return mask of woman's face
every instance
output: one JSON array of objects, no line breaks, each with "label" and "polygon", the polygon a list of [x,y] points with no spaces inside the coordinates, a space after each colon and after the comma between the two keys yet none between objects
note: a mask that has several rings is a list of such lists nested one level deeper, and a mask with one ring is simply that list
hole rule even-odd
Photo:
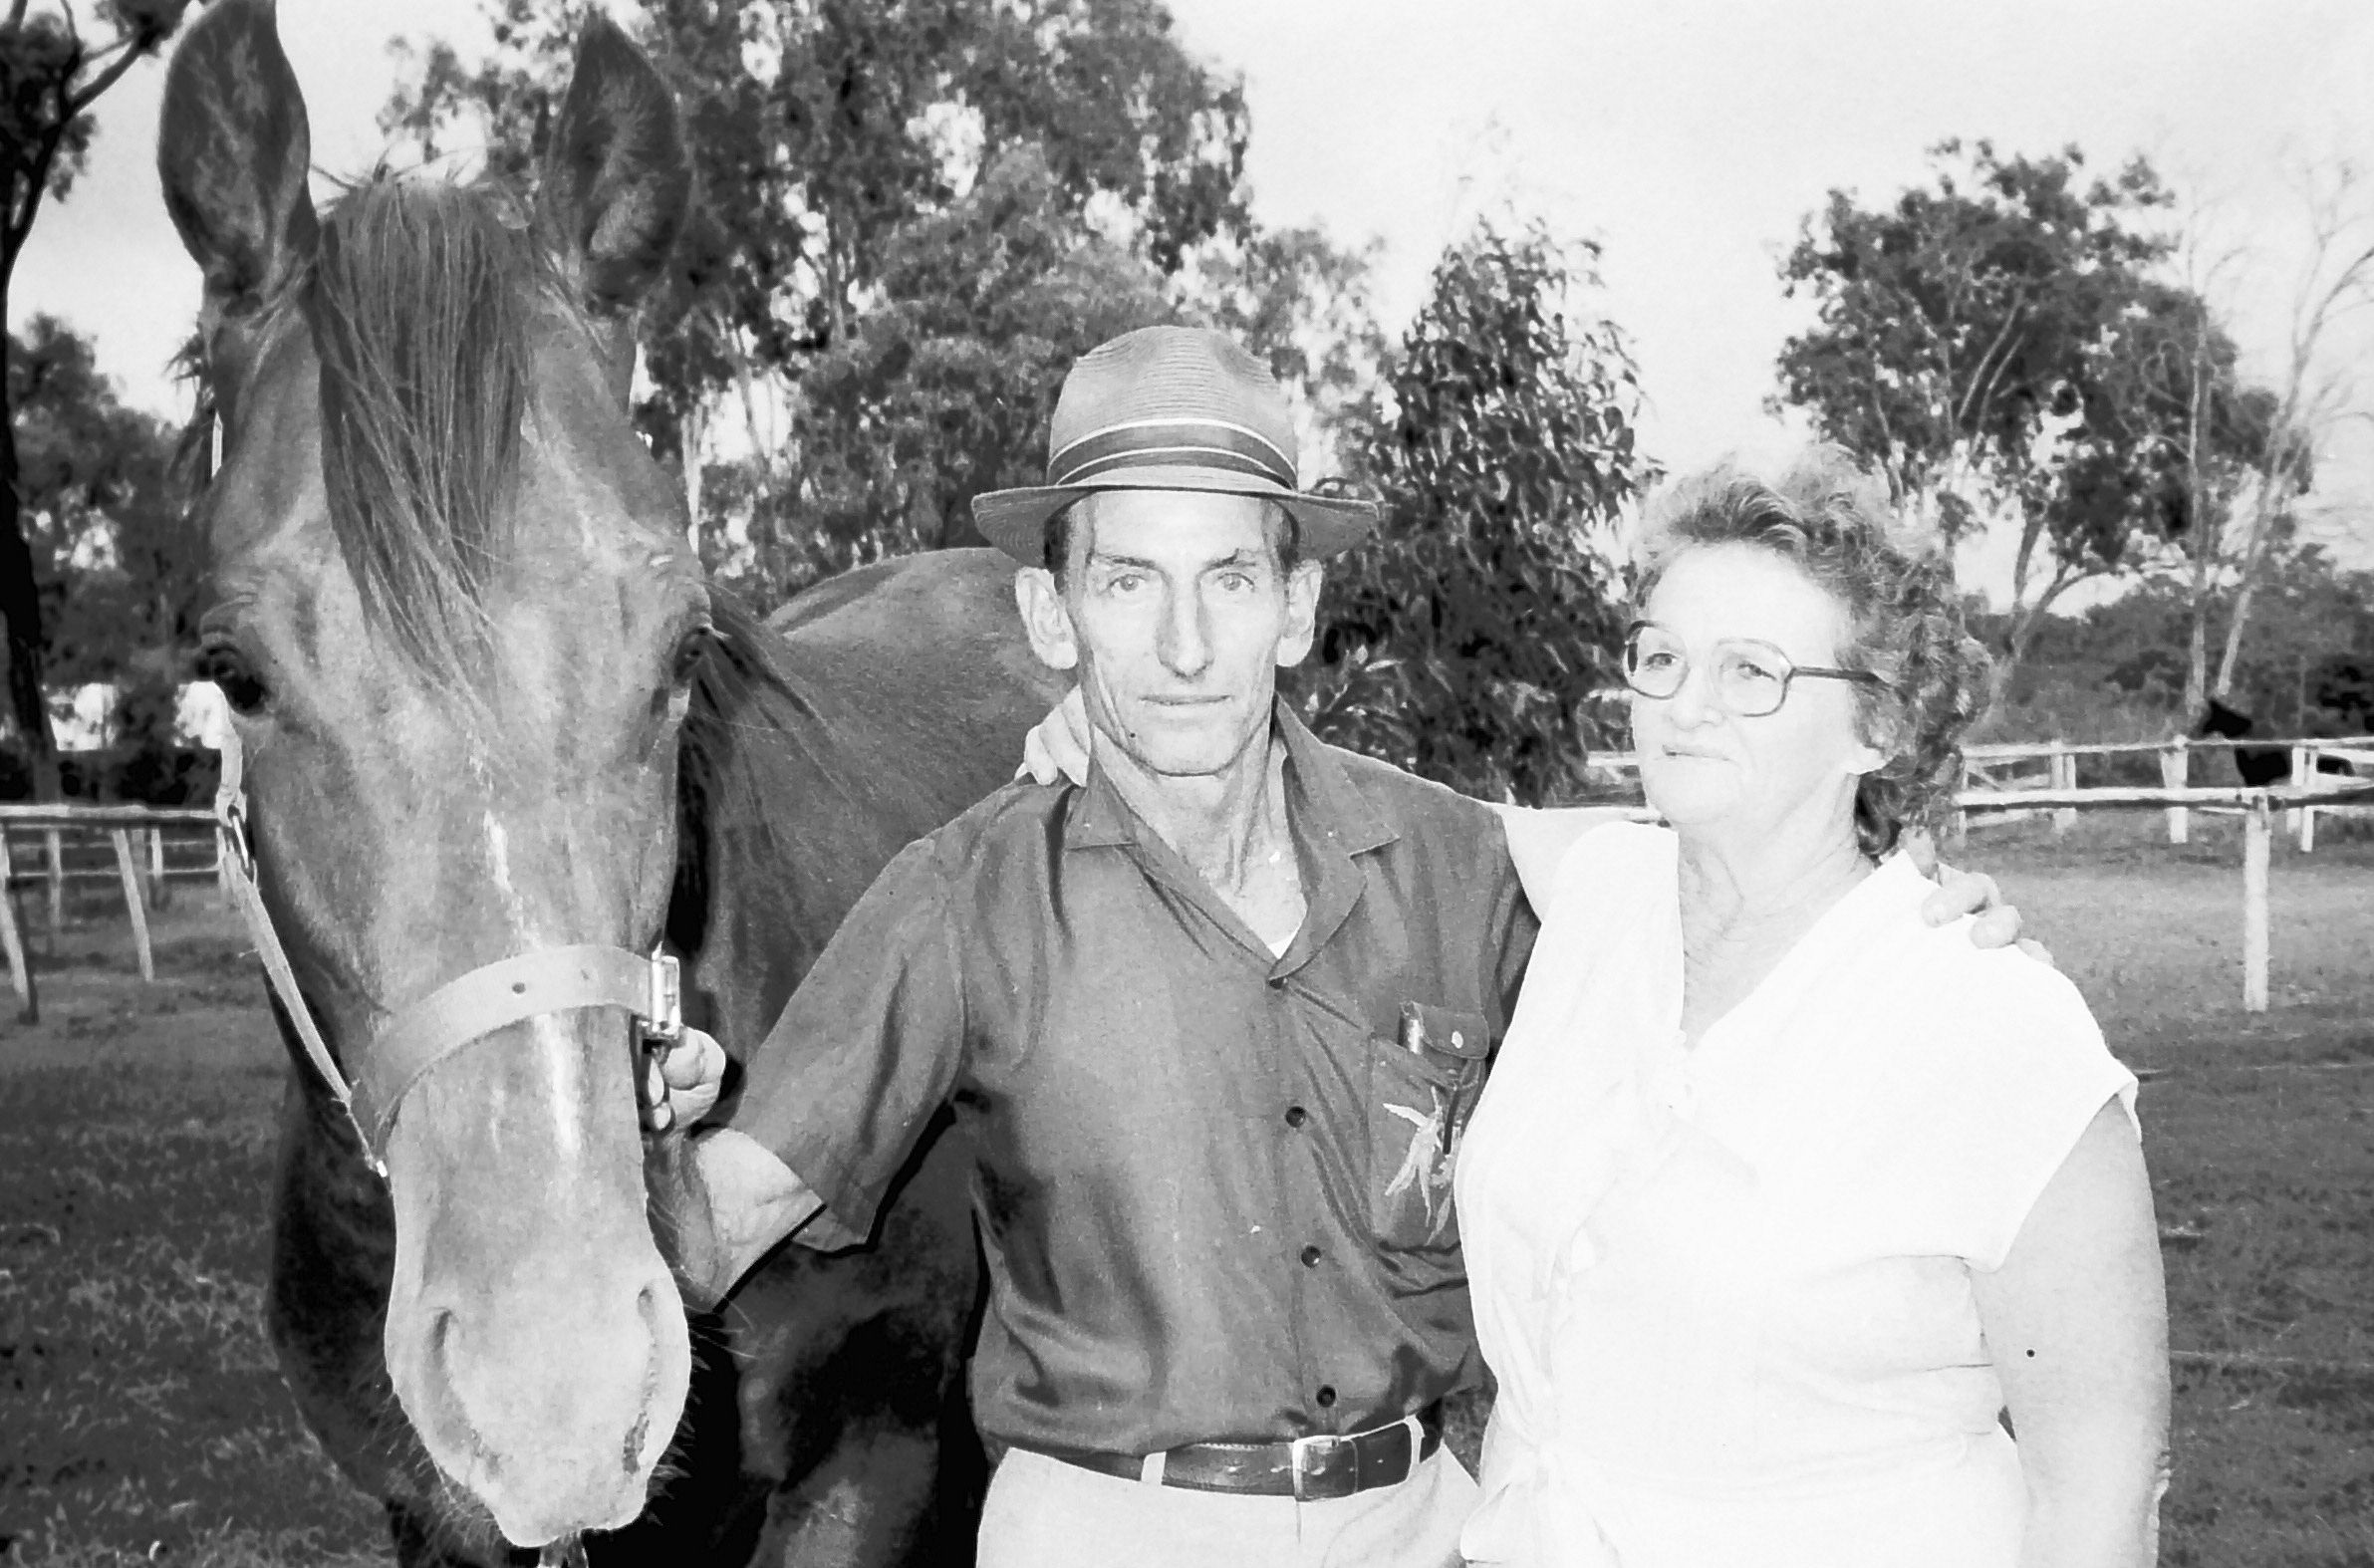
[{"label": "woman's face", "polygon": [[1648,801],[1681,831],[1708,830],[1726,836],[1748,831],[1761,841],[1774,834],[1852,832],[1852,803],[1858,778],[1886,760],[1860,738],[1850,682],[1802,675],[1791,680],[1778,710],[1759,717],[1740,717],[1726,706],[1716,688],[1716,645],[1750,643],[1776,648],[1792,664],[1836,667],[1850,632],[1844,608],[1788,559],[1756,545],[1728,543],[1691,547],[1669,566],[1644,606],[1643,619],[1657,625],[1687,660],[1688,674],[1673,697],[1630,696],[1633,735]]}]

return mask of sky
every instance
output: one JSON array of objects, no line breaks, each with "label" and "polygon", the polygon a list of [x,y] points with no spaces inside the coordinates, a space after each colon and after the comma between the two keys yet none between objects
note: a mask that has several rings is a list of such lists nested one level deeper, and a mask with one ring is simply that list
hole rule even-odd
[{"label": "sky", "polygon": [[[1249,168],[1255,214],[1272,225],[1320,223],[1341,242],[1381,241],[1376,301],[1389,329],[1405,324],[1422,300],[1433,260],[1481,216],[1537,214],[1563,235],[1601,243],[1606,309],[1633,339],[1645,392],[1643,447],[1674,469],[1734,451],[1769,460],[1797,437],[1763,410],[1778,349],[1809,313],[1783,296],[1775,270],[1804,217],[1840,187],[1874,203],[1925,177],[1925,149],[1951,135],[2040,155],[2074,142],[2106,174],[2137,151],[2251,254],[2224,281],[2246,356],[2271,355],[2298,262],[2298,168],[2341,155],[2374,164],[2374,7],[2357,0],[1801,0],[1787,5],[1678,0],[1170,0],[1181,38],[1197,57],[1244,78],[1253,122]],[[144,65],[103,101],[91,169],[66,203],[43,216],[11,290],[10,327],[35,310],[58,314],[98,340],[102,365],[135,403],[177,412],[164,366],[196,307],[197,283],[156,198],[151,156],[161,69]],[[317,166],[343,174],[369,167],[382,145],[374,121],[395,73],[385,45],[397,35],[484,40],[475,0],[279,0],[283,37],[309,102]],[[2335,453],[2321,486],[2374,515],[2374,424]],[[1965,565],[1983,584],[2006,575],[1999,545]],[[2374,525],[2342,543],[2352,557],[2374,566]]]}]

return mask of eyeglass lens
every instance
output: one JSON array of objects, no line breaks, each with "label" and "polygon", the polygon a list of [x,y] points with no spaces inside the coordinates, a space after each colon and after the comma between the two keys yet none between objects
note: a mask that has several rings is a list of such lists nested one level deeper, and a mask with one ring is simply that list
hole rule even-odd
[{"label": "eyeglass lens", "polygon": [[[1741,717],[1761,716],[1776,710],[1784,698],[1792,666],[1784,654],[1765,646],[1724,643],[1715,648],[1715,683],[1717,696],[1724,706]],[[1679,639],[1657,627],[1635,629],[1625,647],[1625,676],[1632,689],[1652,699],[1668,699],[1679,693],[1692,665]]]}]

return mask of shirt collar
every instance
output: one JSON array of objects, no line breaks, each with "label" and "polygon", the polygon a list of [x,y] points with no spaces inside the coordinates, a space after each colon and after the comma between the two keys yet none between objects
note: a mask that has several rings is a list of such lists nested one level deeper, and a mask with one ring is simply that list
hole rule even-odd
[{"label": "shirt collar", "polygon": [[[1396,841],[1399,833],[1347,773],[1340,758],[1305,726],[1282,697],[1273,706],[1273,735],[1285,750],[1289,828],[1299,842],[1313,845],[1330,841],[1346,855],[1360,854]],[[1140,836],[1140,822],[1105,769],[1092,763],[1089,778],[1070,814],[1065,833],[1066,850],[1134,844]]]}]

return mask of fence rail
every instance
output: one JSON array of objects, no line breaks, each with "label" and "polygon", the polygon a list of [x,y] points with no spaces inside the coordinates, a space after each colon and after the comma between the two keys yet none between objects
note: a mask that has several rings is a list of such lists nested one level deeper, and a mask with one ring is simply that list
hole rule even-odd
[{"label": "fence rail", "polygon": [[12,985],[27,1018],[37,1015],[37,1001],[14,894],[18,885],[37,885],[46,893],[47,930],[54,943],[62,928],[67,888],[75,882],[114,881],[121,887],[132,926],[141,978],[153,981],[154,962],[147,917],[150,911],[167,907],[171,878],[220,879],[220,850],[211,813],[201,808],[66,803],[0,803],[0,948],[4,948]]}]

